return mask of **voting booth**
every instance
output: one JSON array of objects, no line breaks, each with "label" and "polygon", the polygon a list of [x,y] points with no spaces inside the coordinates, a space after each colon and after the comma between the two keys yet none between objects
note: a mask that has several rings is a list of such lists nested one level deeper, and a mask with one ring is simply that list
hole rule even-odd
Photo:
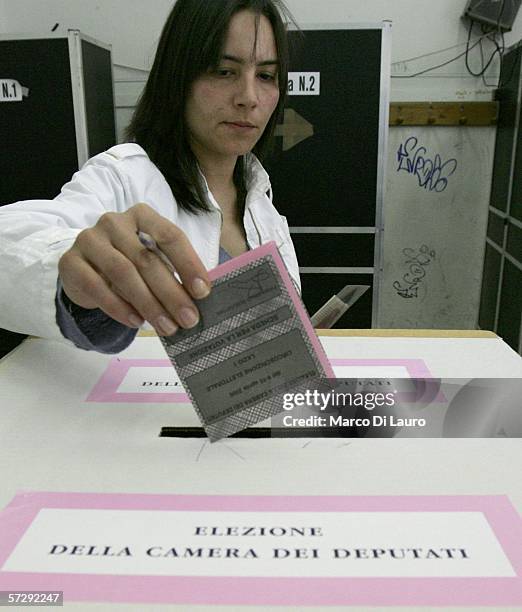
[{"label": "voting booth", "polygon": [[287,217],[300,266],[304,302],[311,314],[346,285],[368,285],[372,288],[336,323],[339,328],[371,328],[379,325],[378,298],[382,267],[381,249],[383,226],[383,187],[385,174],[386,138],[388,122],[391,22],[376,23],[310,27],[291,35],[293,58],[289,78],[289,88],[283,123],[277,127],[275,151],[266,163],[274,191],[274,202],[279,211]]},{"label": "voting booth", "polygon": [[481,328],[490,329],[500,334],[510,346],[522,354],[522,149],[521,123],[522,119],[522,40],[505,53],[502,59],[500,87],[497,93],[499,100],[499,123],[495,151],[494,168],[485,251],[479,322]]},{"label": "voting booth", "polygon": [[69,30],[66,36],[48,34],[40,36],[0,35],[0,123],[2,127],[2,146],[0,150],[0,166],[3,170],[0,185],[0,205],[27,199],[53,199],[76,170],[84,164],[88,158],[116,144],[111,48],[75,30]]},{"label": "voting booth", "polygon": [[[62,187],[88,158],[116,144],[111,47],[70,29],[66,36],[48,34],[40,36],[0,34],[0,128],[1,132],[0,165],[2,176],[0,183],[0,206],[21,200],[54,198]],[[0,329],[0,357],[22,341],[23,336]]]}]

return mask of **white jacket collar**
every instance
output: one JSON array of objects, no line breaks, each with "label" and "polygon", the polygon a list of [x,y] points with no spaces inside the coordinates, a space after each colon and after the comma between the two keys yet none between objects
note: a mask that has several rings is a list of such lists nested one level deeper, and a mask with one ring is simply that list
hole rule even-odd
[{"label": "white jacket collar", "polygon": [[246,156],[245,160],[247,171],[247,190],[250,192],[256,192],[264,194],[271,190],[271,186],[269,176],[268,174],[258,159],[254,154],[251,153]]},{"label": "white jacket collar", "polygon": [[[268,174],[254,154],[250,153],[245,156],[247,179],[246,185],[248,193],[246,207],[252,200],[252,196],[264,195],[271,191],[271,186]],[[200,168],[200,173],[202,180],[202,184],[210,204],[216,209],[221,210],[219,204],[215,199],[209,188],[208,183],[206,178]]]}]

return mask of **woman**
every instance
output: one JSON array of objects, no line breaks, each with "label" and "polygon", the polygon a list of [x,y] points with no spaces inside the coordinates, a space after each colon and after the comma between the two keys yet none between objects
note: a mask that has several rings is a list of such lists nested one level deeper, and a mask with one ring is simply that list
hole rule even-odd
[{"label": "woman", "polygon": [[[295,285],[299,286],[297,262],[286,222],[271,205],[269,178],[253,153],[263,154],[273,134],[286,92],[288,58],[285,26],[274,0],[178,0],[164,27],[151,73],[127,134],[134,142],[117,146],[89,160],[54,201],[30,201],[7,206],[0,211],[0,327],[51,338],[66,337],[82,348],[117,353],[130,343],[145,319],[162,335],[172,335],[179,327],[190,328],[198,323],[198,312],[193,300],[208,296],[210,287],[206,271],[227,258],[275,239]],[[182,282],[176,280],[157,256],[139,243],[138,231],[148,233],[174,265]]]}]

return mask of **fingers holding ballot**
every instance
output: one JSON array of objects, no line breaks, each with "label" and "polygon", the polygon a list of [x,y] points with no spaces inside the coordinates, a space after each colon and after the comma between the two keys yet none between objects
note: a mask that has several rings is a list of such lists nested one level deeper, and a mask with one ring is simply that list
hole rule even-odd
[{"label": "fingers holding ballot", "polygon": [[[130,327],[139,327],[147,320],[161,336],[170,336],[180,327],[190,329],[199,322],[199,312],[192,299],[201,299],[208,295],[211,287],[206,269],[183,231],[145,204],[139,203],[122,213],[107,213],[101,216],[95,226],[84,230],[79,234],[72,247],[59,260],[59,273],[63,288],[70,300],[79,306],[89,309],[98,308],[115,320]],[[177,280],[162,259],[139,240],[138,232],[143,232],[151,237],[176,270],[181,281]]]}]

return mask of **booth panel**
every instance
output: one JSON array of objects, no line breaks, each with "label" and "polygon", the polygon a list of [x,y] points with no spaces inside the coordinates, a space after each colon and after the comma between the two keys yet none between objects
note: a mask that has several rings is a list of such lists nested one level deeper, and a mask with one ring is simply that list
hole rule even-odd
[{"label": "booth panel", "polygon": [[[356,308],[369,310],[344,323],[348,327],[370,327],[379,320],[373,287],[378,287],[380,279],[380,242],[382,234],[372,233],[380,223],[384,177],[378,172],[383,166],[386,151],[387,115],[389,88],[387,80],[389,55],[389,23],[339,26],[331,29],[319,26],[291,33],[292,58],[290,67],[289,94],[283,116],[276,130],[276,145],[264,163],[270,175],[276,207],[287,217],[301,268],[336,268],[335,274],[317,275],[305,270],[303,298],[309,311],[313,312],[347,283],[342,281],[346,272],[337,268],[352,268],[346,274],[368,273],[369,283],[356,278],[350,284],[370,284],[372,288]],[[316,289],[315,284],[323,285],[322,290]]]},{"label": "booth panel", "polygon": [[508,233],[506,251],[510,255],[522,265],[522,228],[516,226],[511,223],[508,227]]},{"label": "booth panel", "polygon": [[111,51],[86,40],[81,41],[83,64],[83,76],[84,80],[86,117],[88,129],[88,140],[89,158],[112,147],[116,141],[113,87]]},{"label": "booth panel", "polygon": [[13,79],[29,91],[21,100],[0,104],[0,128],[1,132],[0,165],[2,169],[2,179],[0,183],[0,205],[22,200],[42,198],[51,199],[58,194],[62,185],[69,180],[77,168],[77,152],[68,44],[67,38],[54,39],[0,40],[0,76],[4,79]]},{"label": "booth panel", "polygon": [[[316,94],[296,95],[295,89],[287,100],[284,123],[279,127],[276,148],[266,163],[274,189],[274,200],[279,210],[287,216],[290,225],[318,227],[331,226],[375,226],[381,70],[381,49],[382,29],[370,30],[305,30],[291,69],[299,73],[320,73]],[[310,88],[312,83],[308,80],[306,87]]]},{"label": "booth panel", "polygon": [[301,267],[326,267],[330,266],[343,267],[374,267],[375,234],[358,234],[354,233],[344,234],[299,234],[292,234],[292,238]]},{"label": "booth panel", "polygon": [[501,294],[498,328],[497,332],[500,337],[515,350],[519,350],[522,309],[522,270],[506,259],[504,263],[504,270]]},{"label": "booth panel", "polygon": [[495,330],[495,318],[498,289],[498,279],[500,275],[501,259],[501,254],[488,244],[486,244],[484,267],[481,295],[481,299],[479,323],[480,328],[486,330]]},{"label": "booth panel", "polygon": [[520,137],[520,126],[522,126],[522,103],[519,109],[519,134],[517,146],[514,170],[513,174],[514,178],[512,188],[512,192],[510,210],[510,216],[521,222],[522,222],[522,137]]},{"label": "booth panel", "polygon": [[490,211],[488,221],[487,236],[501,248],[503,247],[504,234],[504,230],[505,224],[503,218]]},{"label": "booth panel", "polygon": [[491,196],[491,205],[504,212],[508,211],[512,163],[513,145],[517,132],[518,87],[520,76],[520,54],[515,51],[504,55],[502,62],[501,85],[497,93],[497,97],[500,102],[494,162]]}]

